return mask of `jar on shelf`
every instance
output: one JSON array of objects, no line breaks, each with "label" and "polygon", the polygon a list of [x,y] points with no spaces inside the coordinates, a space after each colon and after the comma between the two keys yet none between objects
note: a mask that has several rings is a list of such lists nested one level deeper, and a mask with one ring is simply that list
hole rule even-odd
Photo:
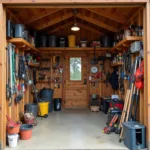
[{"label": "jar on shelf", "polygon": [[125,29],[124,33],[124,37],[132,36],[131,35],[131,30],[127,29]]},{"label": "jar on shelf", "polygon": [[139,26],[139,36],[143,36],[143,32],[142,34],[143,30],[143,27],[141,26]]}]

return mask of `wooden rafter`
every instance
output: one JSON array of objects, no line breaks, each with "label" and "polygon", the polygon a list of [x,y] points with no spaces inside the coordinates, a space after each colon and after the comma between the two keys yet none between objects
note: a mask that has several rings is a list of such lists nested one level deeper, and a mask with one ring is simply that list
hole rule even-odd
[{"label": "wooden rafter", "polygon": [[125,21],[124,17],[121,17],[115,14],[110,12],[106,12],[102,9],[98,8],[84,8],[87,10],[102,16],[112,20],[119,23],[123,24],[126,20]]},{"label": "wooden rafter", "polygon": [[55,8],[57,9],[52,9],[51,11],[51,9],[45,13],[46,12],[40,12],[40,15],[37,15],[33,17],[29,18],[29,19],[26,24],[29,24],[33,22],[43,18],[57,12],[63,9],[59,9]]},{"label": "wooden rafter", "polygon": [[73,24],[73,22],[69,22],[63,25],[59,24],[61,25],[59,26],[58,27],[54,29],[47,33],[50,34],[56,32],[63,28],[65,28]]},{"label": "wooden rafter", "polygon": [[14,16],[14,14],[10,9],[6,9],[6,12],[11,15],[9,16],[13,16],[11,17],[13,18],[19,23],[23,23],[23,21],[17,18],[15,14]]},{"label": "wooden rafter", "polygon": [[45,23],[47,24],[39,24],[41,25],[34,27],[38,30],[41,30],[48,27],[58,23],[59,22],[60,22],[67,19],[72,17],[73,15],[73,13],[71,12],[69,13],[68,13],[62,16],[57,17],[56,19],[50,20],[47,22]]},{"label": "wooden rafter", "polygon": [[90,17],[90,18],[87,16],[82,14],[82,15],[78,13],[76,16],[78,17],[76,18],[79,18],[91,23],[96,25],[100,27],[108,30],[113,32],[117,32],[117,31],[116,27],[114,27],[111,25],[105,24],[104,22],[96,20]]},{"label": "wooden rafter", "polygon": [[143,7],[142,7],[138,9],[128,20],[121,28],[122,29],[128,24],[130,23],[133,18],[137,15],[138,15],[139,12],[145,8]]},{"label": "wooden rafter", "polygon": [[105,34],[95,29],[90,26],[80,23],[78,23],[79,27],[81,27],[87,30],[94,32],[94,33],[103,35]]},{"label": "wooden rafter", "polygon": [[[82,23],[77,21],[77,23],[79,26],[80,27],[90,31],[96,34],[99,34],[104,35],[104,33],[100,32],[100,31],[95,29],[92,27],[88,25],[86,25]],[[65,28],[69,26],[73,25],[73,21],[69,22],[63,25],[62,26],[60,22],[60,26],[58,26],[49,32],[47,33],[50,34],[51,34],[58,31],[63,28]]]}]

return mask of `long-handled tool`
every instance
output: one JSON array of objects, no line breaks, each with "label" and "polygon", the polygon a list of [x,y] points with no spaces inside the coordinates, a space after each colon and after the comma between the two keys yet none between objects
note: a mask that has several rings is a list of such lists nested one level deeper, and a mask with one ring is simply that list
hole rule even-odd
[{"label": "long-handled tool", "polygon": [[10,60],[9,55],[9,49],[7,46],[6,50],[7,50],[6,60],[7,64],[6,73],[6,99],[10,99],[11,95],[10,90],[10,84],[9,86],[10,80],[9,71],[10,69],[9,58]]},{"label": "long-handled tool", "polygon": [[[124,110],[122,115],[124,116],[121,121],[120,123],[122,127],[122,123],[128,121],[130,112],[130,108],[132,100],[132,96],[134,88],[134,80],[132,79],[130,83],[129,89],[127,91],[127,95],[129,92],[129,96],[127,100],[128,104],[127,103],[127,108]],[[130,77],[133,77],[136,71],[138,61],[138,57],[136,57],[134,64],[132,68],[133,73],[132,71],[132,76]],[[123,137],[123,129],[121,129],[121,132],[119,138],[119,142],[121,142]]]},{"label": "long-handled tool", "polygon": [[137,110],[138,104],[140,97],[139,92],[140,94],[138,87],[136,93],[135,104],[134,113],[133,120],[136,121]]},{"label": "long-handled tool", "polygon": [[132,112],[134,103],[136,96],[136,88],[137,87],[133,86],[133,92],[131,102],[129,115],[129,119],[128,120],[132,121],[133,119]]},{"label": "long-handled tool", "polygon": [[9,106],[13,105],[12,104],[12,97],[15,92],[15,70],[14,66],[15,67],[14,61],[15,57],[14,59],[15,55],[15,46],[10,43],[8,43],[7,50],[7,61],[8,65],[7,66],[7,83],[6,88],[7,92],[6,93],[7,99],[9,99],[10,103],[9,101]]}]

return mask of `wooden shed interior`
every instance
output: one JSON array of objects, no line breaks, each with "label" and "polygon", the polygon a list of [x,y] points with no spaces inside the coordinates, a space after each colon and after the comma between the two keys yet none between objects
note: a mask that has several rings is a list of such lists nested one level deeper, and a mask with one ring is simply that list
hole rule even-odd
[{"label": "wooden shed interior", "polygon": [[[67,37],[70,35],[75,35],[75,47],[61,47],[57,46],[55,47],[45,46],[47,47],[37,46],[31,42],[32,40],[32,36],[30,36],[30,42],[22,38],[7,38],[7,44],[12,43],[15,47],[15,53],[21,56],[31,55],[33,60],[36,59],[36,63],[35,61],[28,62],[28,74],[35,84],[36,90],[39,91],[44,88],[54,89],[53,98],[61,98],[62,109],[90,109],[90,96],[97,94],[99,98],[104,97],[108,97],[112,95],[118,95],[120,99],[124,101],[128,99],[126,94],[129,89],[129,84],[131,80],[126,79],[121,82],[121,72],[124,66],[124,61],[117,62],[113,62],[113,60],[108,58],[104,60],[100,58],[97,64],[92,64],[91,61],[94,56],[94,47],[90,45],[95,41],[100,41],[100,39],[106,36],[114,37],[118,33],[124,32],[129,26],[134,25],[141,27],[143,27],[144,33],[144,19],[143,5],[139,4],[137,5],[118,5],[90,7],[91,6],[64,7],[58,7],[32,6],[28,5],[26,6],[8,5],[6,8],[6,20],[10,20],[14,24],[23,24],[26,30],[30,31],[31,35],[33,31],[37,31],[39,35],[54,35],[57,37]],[[22,100],[16,103],[16,94],[14,94],[11,106],[9,107],[10,99],[7,100],[6,105],[6,113],[13,121],[20,121],[20,113],[24,113],[24,109],[25,104],[32,103],[34,102],[35,96],[33,92],[33,86],[26,84],[24,80],[16,79],[16,85],[24,84],[25,88]],[[96,57],[102,58],[108,54],[118,57],[121,55],[123,60],[123,53],[127,52],[133,42],[138,41],[143,41],[142,35],[130,35],[125,37],[110,47],[95,47],[95,53]],[[146,111],[144,107],[146,103],[144,97],[144,88],[142,88],[139,93],[140,99],[138,104],[136,120],[137,121],[147,126],[146,118],[144,118]],[[81,58],[81,80],[71,80],[70,69],[70,62],[71,58]],[[108,73],[112,73],[116,69],[118,70],[119,78],[119,86],[116,90],[114,90],[108,80]],[[70,31],[75,21],[80,28],[80,31]],[[53,66],[53,62],[58,55],[60,59],[59,64],[55,69]],[[97,78],[96,74],[91,72],[91,67],[97,67],[100,74]],[[132,63],[139,56],[139,52],[131,55]],[[81,47],[81,41],[85,40],[87,41],[87,47]],[[119,88],[121,83],[124,84],[124,89]],[[74,10],[78,11],[74,16]],[[41,79],[42,74],[45,79]],[[43,71],[44,67],[48,69]],[[6,119],[5,124],[8,123]]]}]

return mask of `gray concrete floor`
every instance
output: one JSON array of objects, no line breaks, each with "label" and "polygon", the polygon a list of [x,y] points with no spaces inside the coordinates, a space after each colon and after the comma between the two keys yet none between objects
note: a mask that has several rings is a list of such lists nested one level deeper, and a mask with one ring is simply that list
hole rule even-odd
[{"label": "gray concrete floor", "polygon": [[[15,148],[11,148],[12,149],[17,150],[38,150],[59,149],[98,149],[119,150],[127,150],[123,143],[124,142],[120,143],[118,142],[119,136],[114,133],[107,135],[101,132],[106,125],[105,122],[106,122],[107,116],[101,112],[96,112],[98,113],[91,112],[88,110],[65,110],[61,112],[52,112],[47,119],[42,119],[38,118],[38,124],[33,130],[33,135],[31,139],[27,141],[20,140],[17,147]],[[9,150],[11,149],[10,148],[6,148],[5,150]]]}]

